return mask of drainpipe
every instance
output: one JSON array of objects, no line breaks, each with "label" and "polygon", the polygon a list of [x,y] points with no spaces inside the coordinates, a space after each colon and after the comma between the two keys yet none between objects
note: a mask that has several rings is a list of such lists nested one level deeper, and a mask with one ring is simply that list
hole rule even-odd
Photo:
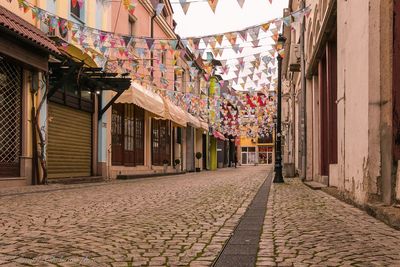
[{"label": "drainpipe", "polygon": [[[301,56],[301,87],[303,94],[302,93],[303,113],[303,131],[302,154],[302,158],[303,156],[302,163],[302,173],[301,178],[306,181],[307,175],[307,117],[306,94],[306,83],[305,56],[305,19],[304,17],[301,26],[300,44]],[[301,9],[305,9],[305,0],[302,0],[301,5]]]},{"label": "drainpipe", "polygon": [[[154,36],[154,19],[155,19],[157,15],[155,11],[154,10],[154,14],[151,18],[151,23],[150,25],[151,29],[150,36],[153,40]],[[151,78],[153,83],[154,76],[154,72],[153,68],[154,64],[153,59],[153,50],[150,50],[150,55],[151,71]]]}]

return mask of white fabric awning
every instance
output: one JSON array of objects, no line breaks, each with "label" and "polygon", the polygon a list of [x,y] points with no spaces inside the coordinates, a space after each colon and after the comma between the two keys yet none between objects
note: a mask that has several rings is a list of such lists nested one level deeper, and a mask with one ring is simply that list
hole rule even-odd
[{"label": "white fabric awning", "polygon": [[197,128],[201,128],[201,124],[199,119],[198,119],[189,113],[187,112],[186,111],[187,119],[188,124],[189,124],[193,127]]},{"label": "white fabric awning", "polygon": [[186,114],[184,110],[174,104],[168,99],[164,98],[166,114],[166,117],[173,122],[181,126],[186,127],[188,122]]},{"label": "white fabric awning", "polygon": [[125,91],[116,101],[116,103],[131,103],[136,105],[152,113],[165,119],[169,119],[165,109],[165,104],[163,99],[157,94],[151,91],[144,88],[139,84],[132,81],[131,88]]},{"label": "white fabric awning", "polygon": [[203,130],[208,132],[209,130],[209,126],[207,122],[200,120],[200,128]]}]

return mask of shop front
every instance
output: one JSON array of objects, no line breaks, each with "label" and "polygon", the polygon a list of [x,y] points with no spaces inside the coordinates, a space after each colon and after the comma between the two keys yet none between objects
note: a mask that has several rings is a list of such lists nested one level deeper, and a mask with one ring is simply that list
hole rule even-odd
[{"label": "shop front", "polygon": [[272,165],[274,160],[273,150],[273,146],[265,145],[259,145],[258,148],[258,163],[261,164]]},{"label": "shop front", "polygon": [[45,114],[40,114],[38,106],[42,101],[45,90],[45,78],[48,71],[48,64],[49,56],[59,54],[58,50],[54,44],[45,34],[23,19],[4,8],[0,6],[0,49],[0,187],[43,183],[42,174],[39,162],[39,153],[45,152],[36,144],[43,144],[39,140],[37,128],[43,127]]}]

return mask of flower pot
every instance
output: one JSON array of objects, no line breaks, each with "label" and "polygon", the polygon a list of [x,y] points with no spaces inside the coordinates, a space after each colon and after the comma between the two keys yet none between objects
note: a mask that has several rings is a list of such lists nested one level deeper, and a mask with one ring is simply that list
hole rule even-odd
[{"label": "flower pot", "polygon": [[163,167],[163,172],[166,173],[167,172],[168,164],[164,164]]},{"label": "flower pot", "polygon": [[178,173],[180,172],[180,164],[179,164],[175,166],[175,170],[177,174]]}]

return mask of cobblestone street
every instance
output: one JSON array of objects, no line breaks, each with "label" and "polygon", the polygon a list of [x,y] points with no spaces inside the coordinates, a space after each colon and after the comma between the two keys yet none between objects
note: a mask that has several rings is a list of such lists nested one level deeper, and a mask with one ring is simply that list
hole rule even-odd
[{"label": "cobblestone street", "polygon": [[[225,169],[215,172],[203,172],[172,177],[152,178],[98,185],[64,186],[55,186],[55,191],[33,193],[35,187],[18,190],[18,195],[4,196],[6,190],[1,192],[0,221],[0,266],[11,266],[27,265],[42,266],[131,266],[141,266],[145,265],[160,266],[192,265],[196,266],[211,265],[265,178],[267,173],[267,167],[243,167],[236,169]],[[38,186],[38,190],[44,190],[43,186]]]},{"label": "cobblestone street", "polygon": [[[1,190],[0,197],[2,204],[0,208],[0,266],[210,266],[222,250],[271,169],[266,167],[241,167],[237,169],[225,169],[215,172],[206,172],[159,178],[151,178],[127,181],[118,181],[104,184],[43,186]],[[311,190],[298,179],[287,179],[285,184],[273,184],[269,196],[266,214],[257,257],[257,266],[400,266],[400,233],[358,209],[342,202],[320,191]],[[244,250],[234,257],[247,254]],[[252,266],[239,263],[234,266]]]},{"label": "cobblestone street", "polygon": [[259,249],[257,265],[262,266],[400,266],[400,232],[393,229],[358,209],[342,202],[320,191],[314,191],[304,185],[297,179],[286,179],[286,184],[273,184],[269,196],[266,215]]}]

